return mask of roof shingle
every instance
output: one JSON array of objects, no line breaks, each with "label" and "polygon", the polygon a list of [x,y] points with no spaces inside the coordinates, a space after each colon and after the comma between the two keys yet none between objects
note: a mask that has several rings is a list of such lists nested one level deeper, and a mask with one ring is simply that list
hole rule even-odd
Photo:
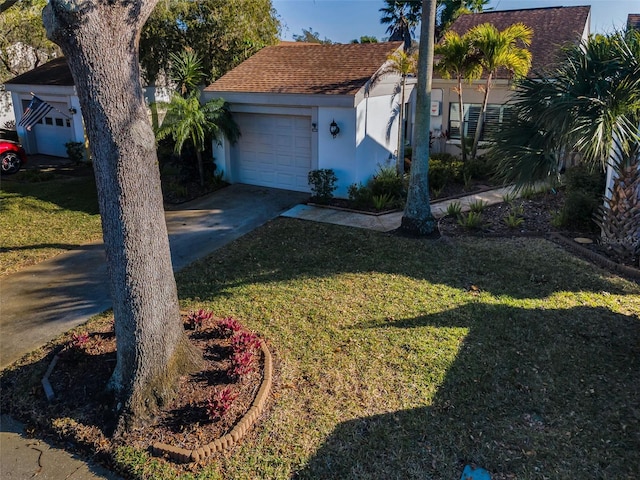
[{"label": "roof shingle", "polygon": [[402,42],[388,42],[365,44],[336,44],[284,43],[264,48],[216,81],[204,90],[209,91],[301,94],[355,95],[384,63],[389,55],[402,46]]},{"label": "roof shingle", "polygon": [[[493,25],[499,30],[503,30],[516,23],[522,23],[532,28],[533,32],[531,44],[528,48],[532,55],[532,65],[530,75],[535,75],[545,71],[553,66],[559,52],[559,47],[569,43],[577,44],[581,41],[583,32],[588,25],[590,6],[578,6],[574,7],[555,7],[497,11],[492,11],[474,14],[461,15],[452,25],[450,29],[461,35],[479,24],[488,23]],[[499,76],[504,76],[508,73],[503,70]]]},{"label": "roof shingle", "polygon": [[58,57],[44,64],[14,78],[6,82],[7,84],[30,85],[38,85],[73,86],[74,82],[70,70],[66,61],[65,57]]}]

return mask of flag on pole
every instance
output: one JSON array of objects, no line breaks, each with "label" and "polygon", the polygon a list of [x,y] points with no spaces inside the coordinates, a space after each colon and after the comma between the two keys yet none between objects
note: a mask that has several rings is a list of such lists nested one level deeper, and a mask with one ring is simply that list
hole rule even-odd
[{"label": "flag on pole", "polygon": [[54,108],[49,104],[38,97],[34,95],[33,96],[18,125],[26,128],[26,130],[30,131],[32,127],[48,113]]}]

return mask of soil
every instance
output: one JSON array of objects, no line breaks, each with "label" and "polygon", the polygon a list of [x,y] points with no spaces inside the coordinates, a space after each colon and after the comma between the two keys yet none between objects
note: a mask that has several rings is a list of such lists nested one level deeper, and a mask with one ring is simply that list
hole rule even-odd
[{"label": "soil", "polygon": [[[259,338],[236,323],[241,329],[234,334],[230,329],[218,327],[221,319],[205,319],[199,328],[194,329],[183,315],[186,331],[191,342],[202,352],[205,367],[197,374],[181,377],[176,399],[161,410],[152,425],[120,435],[113,435],[115,425],[112,398],[103,392],[116,363],[116,346],[112,320],[108,320],[92,332],[80,332],[69,337],[68,342],[52,351],[42,362],[49,365],[57,352],[58,360],[48,378],[55,396],[49,403],[42,388],[33,389],[26,396],[21,386],[24,376],[19,368],[3,375],[2,381],[3,399],[3,411],[24,419],[29,418],[35,430],[53,432],[58,441],[63,440],[67,448],[84,450],[108,464],[116,447],[125,445],[149,451],[152,444],[158,442],[189,450],[199,448],[229,433],[251,406],[262,380],[263,359],[259,347]],[[239,348],[250,357],[241,374],[233,374],[234,339],[243,333],[253,344]],[[189,470],[198,465],[175,465],[178,469]],[[225,391],[230,399],[227,403],[221,397]]]}]

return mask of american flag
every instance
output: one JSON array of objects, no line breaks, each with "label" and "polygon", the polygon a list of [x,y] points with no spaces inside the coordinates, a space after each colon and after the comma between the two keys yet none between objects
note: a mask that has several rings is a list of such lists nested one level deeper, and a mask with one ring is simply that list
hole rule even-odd
[{"label": "american flag", "polygon": [[51,105],[34,95],[23,115],[18,125],[26,128],[26,130],[30,131],[32,127],[48,113],[54,108]]}]

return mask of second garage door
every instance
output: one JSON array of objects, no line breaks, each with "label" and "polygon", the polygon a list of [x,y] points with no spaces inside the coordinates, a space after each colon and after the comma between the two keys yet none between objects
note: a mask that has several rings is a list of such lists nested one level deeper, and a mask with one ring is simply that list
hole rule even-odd
[{"label": "second garage door", "polygon": [[237,113],[233,115],[240,128],[241,136],[232,150],[231,163],[232,175],[234,183],[243,183],[299,191],[309,192],[308,173],[311,169],[312,157],[311,150],[311,119],[307,116],[278,115]]}]

